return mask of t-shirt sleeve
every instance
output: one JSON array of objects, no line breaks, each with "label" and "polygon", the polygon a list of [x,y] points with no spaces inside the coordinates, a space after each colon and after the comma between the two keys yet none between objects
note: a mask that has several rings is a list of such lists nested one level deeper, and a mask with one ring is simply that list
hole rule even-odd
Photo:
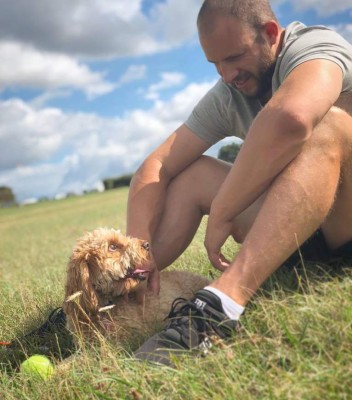
[{"label": "t-shirt sleeve", "polygon": [[348,92],[352,91],[352,45],[335,32],[325,27],[313,30],[305,29],[300,36],[296,38],[287,44],[287,48],[282,58],[279,71],[279,80],[281,84],[291,72],[296,67],[304,62],[316,59],[324,59],[329,60],[337,64],[341,68],[343,75],[343,87],[342,92]]},{"label": "t-shirt sleeve", "polygon": [[220,79],[215,86],[205,95],[195,107],[185,123],[196,135],[211,145],[229,136],[235,136],[244,139],[253,120],[262,107],[257,99],[250,99],[245,97],[237,90],[226,84]]},{"label": "t-shirt sleeve", "polygon": [[231,135],[231,125],[225,112],[224,111],[223,103],[226,102],[226,98],[228,95],[225,90],[221,87],[221,83],[220,81],[211,89],[210,89],[194,108],[191,114],[185,122],[186,126],[194,132],[199,137],[208,143],[212,145],[226,137]]}]

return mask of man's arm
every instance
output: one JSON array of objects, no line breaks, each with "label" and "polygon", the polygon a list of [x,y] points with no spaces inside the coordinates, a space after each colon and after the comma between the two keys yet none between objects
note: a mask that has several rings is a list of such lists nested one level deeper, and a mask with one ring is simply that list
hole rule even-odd
[{"label": "man's arm", "polygon": [[[250,129],[233,167],[213,202],[209,218],[205,243],[210,261],[217,267],[223,270],[226,266],[219,259],[221,246],[230,234],[231,221],[266,191],[274,179],[299,153],[315,127],[334,104],[340,95],[342,84],[342,71],[338,65],[328,60],[313,60],[304,63],[295,68],[272,98],[258,115]],[[232,190],[239,187],[241,190]]]},{"label": "man's arm", "polygon": [[132,180],[129,193],[127,220],[127,234],[136,237],[147,240],[151,243],[151,248],[153,248],[152,238],[159,223],[164,207],[167,187],[171,180],[179,174],[184,169],[198,158],[211,146],[196,136],[186,125],[182,125],[162,144],[153,152],[148,156],[135,174]]}]

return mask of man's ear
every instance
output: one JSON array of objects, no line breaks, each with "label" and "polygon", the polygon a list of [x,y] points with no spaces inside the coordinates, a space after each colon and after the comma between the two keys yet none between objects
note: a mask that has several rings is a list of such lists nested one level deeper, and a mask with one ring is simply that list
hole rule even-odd
[{"label": "man's ear", "polygon": [[263,27],[263,31],[265,35],[268,39],[271,45],[272,45],[276,44],[278,39],[279,39],[279,33],[280,31],[279,26],[277,22],[273,20],[266,22]]}]

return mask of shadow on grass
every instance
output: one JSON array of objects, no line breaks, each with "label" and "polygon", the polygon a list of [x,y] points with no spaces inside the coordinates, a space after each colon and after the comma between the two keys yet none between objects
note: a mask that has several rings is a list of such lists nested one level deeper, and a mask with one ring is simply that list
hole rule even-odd
[{"label": "shadow on grass", "polygon": [[329,263],[314,262],[310,261],[306,262],[299,261],[296,263],[283,264],[262,286],[259,294],[267,297],[271,297],[271,292],[278,289],[284,292],[289,293],[296,292],[307,293],[312,285],[316,286],[318,284],[335,280],[342,281],[347,278],[352,276],[352,264],[342,260],[336,260]]}]

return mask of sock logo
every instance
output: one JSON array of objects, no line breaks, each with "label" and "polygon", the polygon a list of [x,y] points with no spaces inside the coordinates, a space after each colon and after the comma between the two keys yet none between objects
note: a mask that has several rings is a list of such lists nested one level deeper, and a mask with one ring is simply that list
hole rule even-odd
[{"label": "sock logo", "polygon": [[203,310],[205,307],[207,303],[197,298],[196,298],[194,302],[197,308],[198,309]]}]

